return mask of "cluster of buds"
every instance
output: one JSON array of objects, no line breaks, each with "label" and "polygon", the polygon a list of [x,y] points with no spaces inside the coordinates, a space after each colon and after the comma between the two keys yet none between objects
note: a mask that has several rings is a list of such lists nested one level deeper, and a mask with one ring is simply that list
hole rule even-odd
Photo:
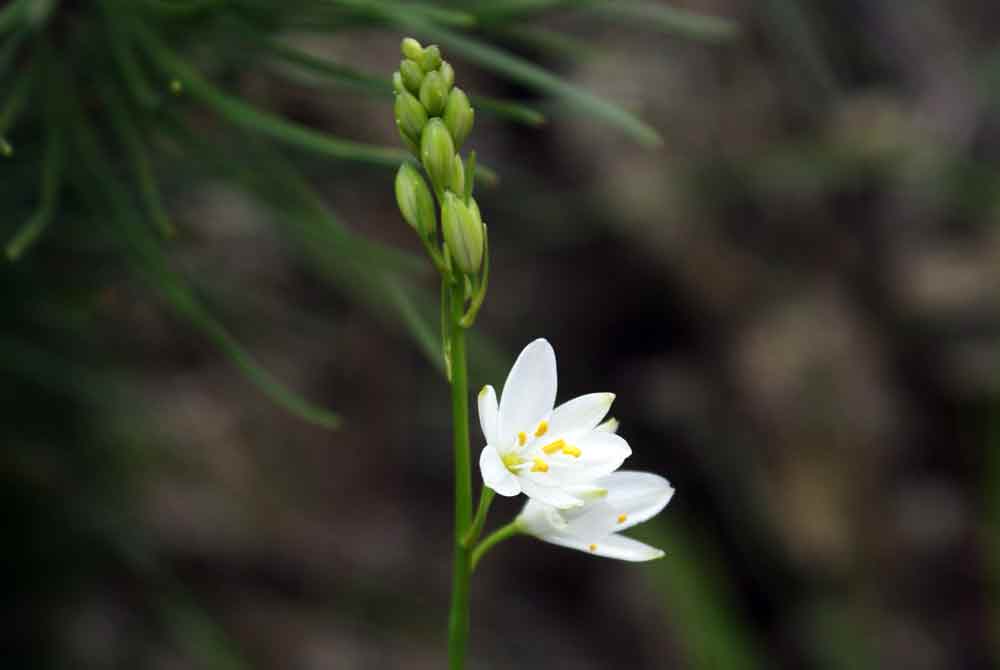
[{"label": "cluster of buds", "polygon": [[[455,73],[451,65],[442,59],[440,49],[435,45],[424,47],[414,38],[405,38],[401,46],[403,60],[393,76],[395,121],[401,138],[424,169],[430,181],[430,188],[418,168],[405,162],[397,173],[395,187],[397,202],[403,217],[418,234],[438,268],[444,273],[454,275],[456,270],[470,279],[470,284],[476,287],[474,294],[485,290],[486,231],[479,208],[472,195],[475,176],[475,153],[463,160],[459,152],[474,124],[474,111],[465,92],[454,85]],[[439,239],[437,210],[434,205],[436,199],[440,212],[441,228]],[[470,295],[474,304],[478,303],[477,295]]]}]

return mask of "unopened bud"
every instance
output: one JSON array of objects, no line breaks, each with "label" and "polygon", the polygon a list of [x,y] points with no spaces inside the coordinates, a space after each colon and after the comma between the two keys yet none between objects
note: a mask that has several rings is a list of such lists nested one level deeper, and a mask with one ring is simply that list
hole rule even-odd
[{"label": "unopened bud", "polygon": [[416,61],[405,59],[401,61],[399,70],[403,82],[406,88],[414,95],[418,95],[425,74]]},{"label": "unopened bud", "polygon": [[465,166],[459,154],[455,154],[452,164],[452,177],[448,188],[453,192],[461,197],[464,197],[465,189]]},{"label": "unopened bud", "polygon": [[411,153],[419,160],[420,156],[420,150],[419,143],[410,138],[403,130],[398,120],[396,124],[399,136]]},{"label": "unopened bud", "polygon": [[[482,265],[484,242],[483,225],[481,220],[471,208],[466,206],[463,200],[449,191],[446,190],[442,207],[442,228],[446,244],[452,258],[459,269],[466,274],[476,274]],[[478,206],[474,211],[478,213]]]},{"label": "unopened bud", "polygon": [[407,37],[402,40],[401,47],[401,52],[404,57],[419,63],[423,55],[424,49],[417,40],[411,37]]},{"label": "unopened bud", "polygon": [[452,136],[456,147],[460,148],[471,131],[474,121],[474,112],[465,93],[460,88],[454,87],[448,96],[443,115],[444,121]]},{"label": "unopened bud", "polygon": [[434,187],[440,192],[450,183],[453,175],[452,169],[455,153],[454,143],[450,134],[443,121],[437,118],[432,118],[426,124],[421,135],[420,150],[421,161],[429,176]]},{"label": "unopened bud", "polygon": [[438,71],[440,72],[447,88],[450,90],[454,84],[455,75],[453,67],[447,61],[443,61]]},{"label": "unopened bud", "polygon": [[440,116],[444,109],[446,100],[448,95],[448,91],[444,81],[440,73],[435,71],[426,74],[423,80],[420,90],[420,102],[426,109],[428,115],[435,116]]},{"label": "unopened bud", "polygon": [[408,92],[404,91],[396,94],[394,109],[395,115],[400,131],[415,143],[420,141],[421,133],[428,120],[427,114],[421,102]]},{"label": "unopened bud", "polygon": [[416,168],[409,163],[403,163],[397,173],[395,183],[395,193],[398,206],[403,217],[418,233],[422,238],[427,239],[433,234],[436,229],[437,222],[433,197],[424,179]]},{"label": "unopened bud", "polygon": [[402,76],[399,71],[393,72],[392,81],[393,88],[396,93],[400,93],[406,91],[406,89],[402,79]]},{"label": "unopened bud", "polygon": [[420,59],[418,61],[423,71],[428,73],[438,69],[442,63],[442,59],[439,47],[436,45],[430,45],[424,49]]}]

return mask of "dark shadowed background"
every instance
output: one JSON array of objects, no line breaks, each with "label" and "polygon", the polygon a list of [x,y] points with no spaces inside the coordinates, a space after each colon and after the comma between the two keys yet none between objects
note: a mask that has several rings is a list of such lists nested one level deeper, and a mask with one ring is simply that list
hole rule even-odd
[{"label": "dark shadowed background", "polygon": [[[491,237],[492,285],[476,329],[470,385],[501,384],[518,350],[537,336],[551,340],[560,365],[560,400],[593,391],[616,392],[614,413],[635,453],[626,466],[664,474],[678,490],[668,509],[634,535],[667,551],[664,560],[634,566],[516,537],[486,557],[473,582],[471,668],[913,668],[988,668],[998,663],[1000,568],[1000,124],[1000,12],[990,0],[883,2],[875,0],[688,0],[676,3],[446,2],[453,14],[423,14],[427,4],[341,3],[294,2],[161,0],[50,3],[20,0],[21,15],[0,20],[0,132],[13,150],[0,164],[2,242],[28,232],[32,244],[0,271],[0,398],[4,411],[0,480],[4,612],[0,640],[4,668],[442,668],[450,576],[451,477],[448,390],[436,354],[435,279],[393,201],[393,160],[357,161],[264,131],[211,96],[219,94],[321,134],[398,147],[386,77],[397,66],[402,35],[440,41],[462,88],[530,106],[546,116],[541,126],[480,110],[469,144],[501,179],[476,191]],[[663,137],[660,147],[642,143],[636,133],[455,48],[426,22],[503,48],[640,117]],[[241,40],[256,31],[343,70],[301,69]],[[516,515],[522,501],[497,501],[490,526]],[[7,108],[30,74],[30,96],[14,115]],[[61,194],[46,213],[47,188]],[[482,440],[473,415],[474,454]]]}]

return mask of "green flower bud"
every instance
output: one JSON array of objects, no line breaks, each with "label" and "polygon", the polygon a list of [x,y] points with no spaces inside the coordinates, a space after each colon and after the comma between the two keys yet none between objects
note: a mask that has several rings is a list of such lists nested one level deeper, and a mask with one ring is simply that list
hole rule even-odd
[{"label": "green flower bud", "polygon": [[436,45],[430,45],[424,49],[421,57],[418,61],[424,72],[430,72],[438,69],[442,63],[442,59],[439,47]]},{"label": "green flower bud", "polygon": [[441,75],[436,70],[426,74],[422,83],[420,90],[420,101],[426,109],[428,115],[435,116],[440,116],[444,109],[448,93],[447,88]]},{"label": "green flower bud", "polygon": [[465,93],[460,88],[454,87],[448,96],[443,115],[444,121],[452,136],[457,147],[460,148],[471,131],[474,121],[474,112]]},{"label": "green flower bud", "polygon": [[403,82],[406,88],[414,95],[418,95],[425,74],[416,61],[405,59],[401,61],[399,70]]},{"label": "green flower bud", "polygon": [[403,163],[397,173],[395,183],[395,193],[398,206],[403,217],[417,232],[422,238],[427,239],[436,231],[437,221],[434,200],[424,179],[416,168],[409,163]]},{"label": "green flower bud", "polygon": [[413,155],[418,159],[420,158],[420,148],[418,143],[405,134],[399,122],[396,123],[398,132],[401,139]]},{"label": "green flower bud", "polygon": [[450,90],[454,84],[455,73],[453,67],[447,61],[443,61],[439,69],[439,70],[447,88]]},{"label": "green flower bud", "polygon": [[477,274],[483,261],[484,239],[482,220],[456,195],[447,190],[442,207],[442,228],[446,245],[457,267],[466,274]]},{"label": "green flower bud", "polygon": [[461,197],[464,197],[465,189],[465,167],[460,155],[456,153],[452,165],[452,177],[448,188],[453,192]]},{"label": "green flower bud", "polygon": [[402,40],[401,47],[401,53],[406,58],[419,63],[425,50],[415,38],[407,37]]},{"label": "green flower bud", "polygon": [[420,140],[422,130],[427,123],[428,117],[423,105],[409,92],[404,91],[396,94],[394,107],[395,117],[401,132],[415,142]]},{"label": "green flower bud", "polygon": [[481,213],[477,203],[475,199],[470,197],[468,206],[470,211],[473,215],[476,220],[482,222]]},{"label": "green flower bud", "polygon": [[393,88],[396,93],[400,93],[406,91],[400,72],[397,71],[393,73],[392,80]]},{"label": "green flower bud", "polygon": [[452,178],[452,164],[454,160],[455,150],[451,135],[443,121],[437,118],[431,118],[425,125],[421,136],[420,149],[420,155],[421,161],[429,176],[434,187],[439,191],[443,190],[450,182]]}]

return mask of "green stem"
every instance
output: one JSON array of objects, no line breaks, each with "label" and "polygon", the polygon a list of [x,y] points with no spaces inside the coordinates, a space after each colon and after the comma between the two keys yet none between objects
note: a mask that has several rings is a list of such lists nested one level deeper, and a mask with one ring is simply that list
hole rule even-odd
[{"label": "green stem", "polygon": [[522,532],[517,518],[515,520],[495,531],[482,540],[475,548],[472,553],[470,563],[470,572],[473,571],[481,559],[493,546]]},{"label": "green stem", "polygon": [[478,508],[474,519],[468,533],[464,536],[463,541],[464,546],[468,548],[475,544],[482,532],[488,513],[491,504],[495,495],[495,491],[488,487],[484,486],[481,492]]},{"label": "green stem", "polygon": [[464,300],[462,283],[452,285],[450,328],[451,393],[453,426],[455,482],[454,487],[454,547],[452,595],[449,622],[449,658],[451,670],[462,670],[465,665],[467,642],[469,631],[469,584],[470,570],[469,551],[462,542],[472,520],[472,501],[469,438],[468,382],[467,376],[465,330],[460,323]]}]

